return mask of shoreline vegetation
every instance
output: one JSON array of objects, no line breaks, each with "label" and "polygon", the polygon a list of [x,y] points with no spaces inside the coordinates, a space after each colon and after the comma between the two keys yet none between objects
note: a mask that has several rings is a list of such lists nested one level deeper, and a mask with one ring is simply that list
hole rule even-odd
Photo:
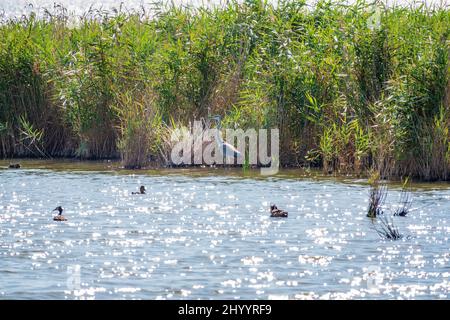
[{"label": "shoreline vegetation", "polygon": [[122,159],[125,168],[140,168],[154,162],[162,166],[170,165],[171,137],[176,130],[188,130],[190,123],[217,113],[222,116],[224,128],[280,128],[280,164],[284,167],[318,167],[327,172],[366,174],[375,169],[382,178],[406,176],[423,181],[450,180],[450,12],[449,8],[405,7],[375,7],[359,0],[353,5],[341,5],[323,1],[312,7],[296,1],[279,3],[275,6],[263,1],[253,0],[211,8],[189,8],[172,5],[155,5],[152,10],[112,11],[89,10],[75,22],[65,8],[57,5],[38,18],[36,13],[2,22],[0,28],[0,158],[31,157],[61,157],[85,159]]}]

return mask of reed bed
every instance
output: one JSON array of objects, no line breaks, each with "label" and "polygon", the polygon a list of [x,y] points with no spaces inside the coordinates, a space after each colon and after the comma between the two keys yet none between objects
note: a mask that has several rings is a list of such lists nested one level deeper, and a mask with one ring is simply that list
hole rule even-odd
[{"label": "reed bed", "polygon": [[280,161],[282,166],[317,166],[328,172],[365,172],[372,167],[391,176],[409,176],[425,180],[450,179],[450,100],[449,59],[450,11],[444,7],[380,7],[361,1],[349,6],[322,1],[311,7],[300,1],[281,1],[274,5],[264,1],[248,0],[240,4],[232,1],[223,6],[191,8],[171,5],[154,5],[151,10],[126,11],[120,8],[110,12],[92,9],[76,19],[59,5],[41,15],[33,14],[0,23],[0,157],[34,156],[39,157],[122,158],[126,167],[139,168],[153,161],[167,165],[170,131],[212,114],[222,114],[224,125],[246,128],[280,128]]}]

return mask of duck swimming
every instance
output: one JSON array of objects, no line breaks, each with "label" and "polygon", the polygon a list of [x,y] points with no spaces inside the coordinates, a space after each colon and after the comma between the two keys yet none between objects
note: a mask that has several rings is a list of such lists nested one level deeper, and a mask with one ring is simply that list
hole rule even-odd
[{"label": "duck swimming", "polygon": [[132,192],[133,196],[135,194],[145,194],[146,192],[146,190],[145,186],[140,186],[139,192]]},{"label": "duck swimming", "polygon": [[397,216],[404,217],[408,214],[408,210],[404,208],[402,208],[400,209],[396,211],[395,210],[394,216]]},{"label": "duck swimming", "polygon": [[63,209],[61,206],[59,206],[55,208],[52,212],[54,211],[58,211],[60,213],[56,216],[54,216],[53,220],[56,221],[67,221],[67,219],[62,215]]},{"label": "duck swimming", "polygon": [[274,204],[270,206],[271,217],[288,217],[288,212],[285,211],[277,208],[278,207]]},{"label": "duck swimming", "polygon": [[17,169],[21,168],[21,165],[18,163],[14,163],[16,164],[11,164],[7,167],[13,169]]}]

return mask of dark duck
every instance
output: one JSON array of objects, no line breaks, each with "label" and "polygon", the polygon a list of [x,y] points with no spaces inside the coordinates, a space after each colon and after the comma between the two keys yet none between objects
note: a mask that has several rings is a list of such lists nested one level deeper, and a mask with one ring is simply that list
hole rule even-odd
[{"label": "dark duck", "polygon": [[64,209],[60,206],[56,207],[52,212],[57,211],[59,212],[57,216],[54,216],[53,220],[56,221],[67,221],[67,220],[62,214],[63,210]]},{"label": "dark duck", "polygon": [[17,169],[21,168],[21,165],[18,163],[13,163],[15,164],[10,164],[8,167],[8,168],[13,169]]},{"label": "dark duck", "polygon": [[407,208],[401,208],[399,209],[394,212],[394,216],[396,216],[405,217],[408,213],[409,212]]},{"label": "dark duck", "polygon": [[270,207],[271,218],[272,217],[288,217],[288,212],[277,208],[278,207],[274,204],[273,203]]},{"label": "dark duck", "polygon": [[132,192],[132,194],[144,194],[146,193],[146,189],[145,186],[140,186],[139,191],[137,192]]}]

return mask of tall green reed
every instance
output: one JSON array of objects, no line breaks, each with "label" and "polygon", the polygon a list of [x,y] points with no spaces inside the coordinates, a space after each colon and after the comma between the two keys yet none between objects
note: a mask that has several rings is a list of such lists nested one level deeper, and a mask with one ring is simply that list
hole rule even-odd
[{"label": "tall green reed", "polygon": [[[387,176],[410,176],[428,180],[449,178],[449,34],[450,14],[447,8],[408,7],[380,8],[379,22],[373,26],[374,6],[361,0],[348,7],[321,0],[313,8],[299,1],[280,1],[276,6],[265,1],[253,0],[241,3],[231,2],[220,7],[198,8],[156,5],[152,11],[119,9],[111,12],[91,10],[74,23],[64,8],[56,7],[39,19],[34,15],[4,22],[0,29],[0,156],[78,156],[84,158],[101,158],[122,157],[125,166],[137,167],[147,165],[150,159],[167,159],[169,144],[165,142],[175,123],[182,126],[210,114],[222,114],[225,125],[246,128],[280,128],[280,160],[282,165],[319,166],[327,171],[360,172],[372,168]],[[21,118],[36,132],[40,132],[39,151],[26,148]]]}]

